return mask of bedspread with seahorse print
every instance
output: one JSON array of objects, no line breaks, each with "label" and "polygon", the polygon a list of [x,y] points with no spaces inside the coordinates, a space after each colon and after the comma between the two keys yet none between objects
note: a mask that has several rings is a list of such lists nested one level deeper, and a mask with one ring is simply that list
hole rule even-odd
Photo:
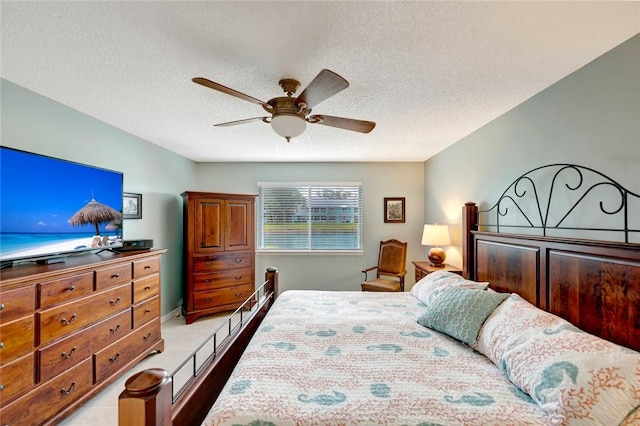
[{"label": "bedspread with seahorse print", "polygon": [[508,380],[500,369],[488,359],[459,341],[419,325],[416,321],[425,310],[424,305],[408,293],[387,293],[288,291],[281,295],[265,318],[205,421],[206,425],[492,425],[552,425],[547,414],[525,393]]}]

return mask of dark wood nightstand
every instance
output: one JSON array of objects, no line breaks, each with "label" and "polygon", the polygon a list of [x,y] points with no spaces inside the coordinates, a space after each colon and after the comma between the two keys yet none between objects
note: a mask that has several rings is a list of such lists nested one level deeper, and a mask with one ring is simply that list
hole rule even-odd
[{"label": "dark wood nightstand", "polygon": [[453,266],[446,264],[442,267],[435,267],[431,265],[429,261],[412,261],[415,267],[415,282],[418,282],[420,279],[433,272],[444,270],[452,272],[459,275],[462,275],[462,270]]}]

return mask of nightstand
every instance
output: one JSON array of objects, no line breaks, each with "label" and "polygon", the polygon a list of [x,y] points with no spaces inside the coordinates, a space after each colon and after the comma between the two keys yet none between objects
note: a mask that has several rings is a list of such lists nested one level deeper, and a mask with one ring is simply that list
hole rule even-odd
[{"label": "nightstand", "polygon": [[444,270],[452,272],[459,275],[462,275],[462,270],[453,266],[446,264],[442,267],[435,267],[431,265],[429,261],[412,261],[415,267],[415,282],[418,282],[420,279],[433,272]]}]

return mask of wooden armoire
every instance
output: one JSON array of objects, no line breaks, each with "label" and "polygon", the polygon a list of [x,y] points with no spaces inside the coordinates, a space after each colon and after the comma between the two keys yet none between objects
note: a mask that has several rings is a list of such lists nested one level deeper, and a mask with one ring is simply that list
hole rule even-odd
[{"label": "wooden armoire", "polygon": [[182,195],[184,202],[184,266],[183,311],[187,324],[194,322],[197,318],[214,313],[236,309],[254,290],[255,262],[255,195],[230,194],[186,191]]}]

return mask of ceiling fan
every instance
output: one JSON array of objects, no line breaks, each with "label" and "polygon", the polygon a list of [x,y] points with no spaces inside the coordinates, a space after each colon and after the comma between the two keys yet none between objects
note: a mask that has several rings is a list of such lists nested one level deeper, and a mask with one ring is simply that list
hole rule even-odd
[{"label": "ceiling fan", "polygon": [[272,115],[264,117],[256,117],[216,124],[213,126],[232,126],[257,121],[269,122],[277,134],[285,138],[287,142],[303,133],[306,128],[306,123],[319,124],[368,134],[376,126],[375,122],[323,115],[310,115],[312,108],[330,97],[347,88],[349,84],[344,78],[329,70],[323,69],[303,91],[298,97],[293,96],[300,86],[299,81],[292,79],[282,79],[278,83],[287,96],[276,97],[265,102],[202,77],[192,78],[193,82],[221,92],[262,106],[265,111]]}]

